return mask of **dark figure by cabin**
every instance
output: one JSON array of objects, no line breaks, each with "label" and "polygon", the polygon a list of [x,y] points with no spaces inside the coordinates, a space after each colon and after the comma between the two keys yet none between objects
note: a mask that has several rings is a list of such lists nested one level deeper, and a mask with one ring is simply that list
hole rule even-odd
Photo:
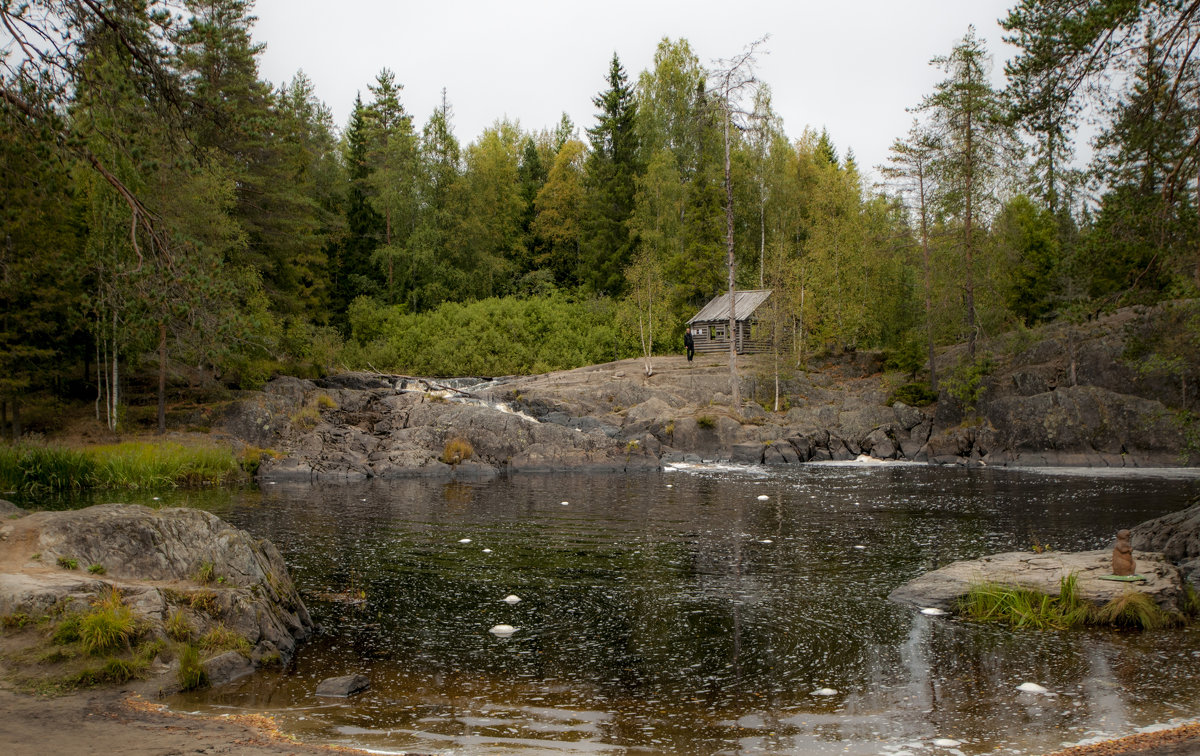
[{"label": "dark figure by cabin", "polygon": [[1135,564],[1132,554],[1132,549],[1130,539],[1130,530],[1122,529],[1117,534],[1117,540],[1112,556],[1112,574],[1119,576],[1135,575]]},{"label": "dark figure by cabin", "polygon": [[687,361],[691,362],[695,352],[694,341],[690,327],[685,329],[684,343],[686,350]]}]

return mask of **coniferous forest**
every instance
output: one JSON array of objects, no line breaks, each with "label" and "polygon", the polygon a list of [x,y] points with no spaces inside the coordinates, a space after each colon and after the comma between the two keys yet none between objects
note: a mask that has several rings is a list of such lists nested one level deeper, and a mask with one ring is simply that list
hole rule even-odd
[{"label": "coniferous forest", "polygon": [[[1124,305],[1177,302],[1181,312],[1155,355],[1185,381],[1195,379],[1200,313],[1191,304],[1200,288],[1200,6],[1175,0],[1019,0],[1000,24],[1019,54],[1001,65],[974,28],[931,61],[941,81],[912,107],[912,129],[896,136],[889,162],[869,172],[833,134],[783,124],[772,108],[771,83],[753,78],[753,49],[728,69],[709,68],[685,39],[662,39],[647,71],[628,72],[618,58],[598,62],[593,121],[531,128],[502,118],[476,136],[455,134],[452,93],[431,113],[413,113],[404,105],[404,71],[380,70],[341,125],[302,73],[276,89],[260,77],[252,0],[45,0],[0,3],[0,186],[0,397],[6,429],[29,427],[64,402],[88,400],[112,429],[125,423],[126,392],[186,394],[204,387],[256,388],[277,373],[312,375],[343,368],[436,376],[542,372],[681,348],[683,323],[735,277],[736,287],[775,290],[767,322],[786,365],[801,366],[810,355],[856,349],[885,349],[893,365],[938,387],[931,356],[943,345],[968,344],[967,372],[986,362],[985,339],[1057,320],[1079,321]],[[1090,165],[1076,159],[1083,124],[1094,127]],[[995,65],[1004,66],[1006,89],[991,85]]]}]

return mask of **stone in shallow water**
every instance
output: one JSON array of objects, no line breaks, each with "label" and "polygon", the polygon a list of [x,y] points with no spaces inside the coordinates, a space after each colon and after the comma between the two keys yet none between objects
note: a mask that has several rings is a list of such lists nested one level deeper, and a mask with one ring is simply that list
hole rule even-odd
[{"label": "stone in shallow water", "polygon": [[490,628],[489,632],[499,637],[508,637],[514,634],[517,629],[513,626],[504,624],[499,624]]},{"label": "stone in shallow water", "polygon": [[322,680],[317,687],[316,696],[333,697],[347,697],[365,691],[369,686],[369,680],[366,676],[359,674],[352,674]]},{"label": "stone in shallow water", "polygon": [[519,597],[514,594],[509,594],[502,600],[506,603],[511,604],[515,604],[521,601],[520,597]]},{"label": "stone in shallow water", "polygon": [[812,695],[819,696],[833,696],[838,694],[838,691],[835,689],[829,688],[821,688],[813,691]]},{"label": "stone in shallow water", "polygon": [[1044,695],[1053,695],[1048,689],[1038,684],[1030,682],[1026,682],[1017,686],[1017,690],[1023,692]]},{"label": "stone in shallow water", "polygon": [[216,687],[232,682],[254,672],[254,665],[251,660],[235,651],[228,651],[210,659],[204,662],[203,666],[210,685]]}]

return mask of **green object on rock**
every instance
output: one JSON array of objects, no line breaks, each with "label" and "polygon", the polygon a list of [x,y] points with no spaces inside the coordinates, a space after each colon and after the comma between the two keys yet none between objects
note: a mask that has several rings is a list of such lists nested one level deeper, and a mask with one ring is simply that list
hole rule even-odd
[{"label": "green object on rock", "polygon": [[1144,576],[1133,574],[1135,575],[1109,575],[1099,576],[1098,579],[1105,580],[1123,582],[1147,582],[1149,579]]}]

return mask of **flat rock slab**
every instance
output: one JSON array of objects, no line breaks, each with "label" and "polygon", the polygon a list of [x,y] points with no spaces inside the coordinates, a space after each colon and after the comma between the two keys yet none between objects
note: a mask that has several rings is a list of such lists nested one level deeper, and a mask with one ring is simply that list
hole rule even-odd
[{"label": "flat rock slab", "polygon": [[369,679],[361,673],[323,679],[318,685],[316,691],[316,696],[333,697],[347,697],[365,691],[369,686]]},{"label": "flat rock slab", "polygon": [[955,563],[913,579],[892,591],[888,598],[903,603],[955,612],[957,600],[968,593],[973,585],[994,583],[1024,588],[1055,596],[1059,595],[1062,579],[1071,574],[1076,575],[1079,597],[1100,606],[1130,590],[1146,593],[1164,610],[1175,611],[1183,593],[1179,570],[1165,560],[1162,554],[1147,552],[1134,552],[1137,574],[1146,577],[1146,582],[1132,583],[1099,579],[1111,574],[1111,549],[1071,553],[1050,552],[1039,554],[1024,552],[1008,552]]}]

